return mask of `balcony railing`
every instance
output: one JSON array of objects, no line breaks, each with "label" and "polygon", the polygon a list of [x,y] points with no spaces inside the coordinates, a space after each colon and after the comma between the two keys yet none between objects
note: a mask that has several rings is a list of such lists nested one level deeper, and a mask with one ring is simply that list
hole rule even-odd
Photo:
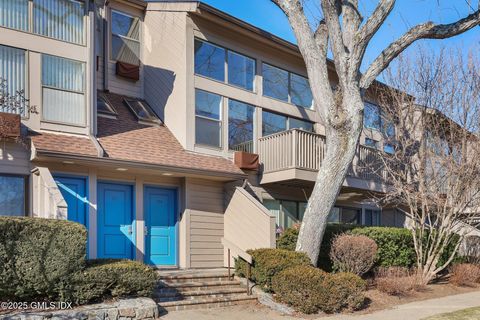
[{"label": "balcony railing", "polygon": [[[263,137],[258,140],[258,152],[263,168],[263,174],[292,169],[298,169],[314,171],[318,171],[324,158],[326,150],[326,141],[324,136],[317,134],[297,129],[292,129]],[[380,151],[364,146],[359,146],[353,162],[346,175],[364,180],[371,180],[379,182],[384,182],[387,178],[387,173],[383,166]]]}]

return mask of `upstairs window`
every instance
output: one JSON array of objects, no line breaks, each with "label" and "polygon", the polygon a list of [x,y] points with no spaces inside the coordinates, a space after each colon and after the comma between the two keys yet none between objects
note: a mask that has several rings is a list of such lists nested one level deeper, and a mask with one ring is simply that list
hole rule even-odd
[{"label": "upstairs window", "polygon": [[99,114],[112,116],[116,117],[117,113],[113,107],[109,102],[106,96],[102,94],[98,93],[97,96],[97,111]]},{"label": "upstairs window", "polygon": [[289,87],[288,82],[289,76],[287,71],[280,69],[264,63],[262,66],[263,82],[263,95],[284,101],[288,103],[289,95]]},{"label": "upstairs window", "polygon": [[[2,94],[3,96],[7,95],[12,96],[25,95],[26,77],[26,54],[25,50],[18,49],[0,45],[0,80],[2,80],[1,88],[4,92]],[[17,113],[21,113],[25,116],[24,105],[18,105],[18,106],[7,103],[0,108],[0,112]]]},{"label": "upstairs window", "polygon": [[378,141],[375,140],[370,138],[365,138],[365,146],[377,149],[378,147]]},{"label": "upstairs window", "polygon": [[198,40],[195,40],[195,73],[216,80],[223,82],[225,81],[225,49],[222,48],[213,44]]},{"label": "upstairs window", "polygon": [[370,129],[372,129],[380,131],[381,129],[381,119],[380,108],[376,105],[369,103],[365,103],[364,114],[364,127]]},{"label": "upstairs window", "polygon": [[43,54],[42,57],[42,87],[43,93],[42,112],[43,120],[81,126],[85,126],[86,122],[85,93],[85,63],[63,58]]},{"label": "upstairs window", "polygon": [[384,148],[383,148],[385,153],[391,154],[395,154],[395,145],[390,143],[384,143]]},{"label": "upstairs window", "polygon": [[83,1],[67,0],[33,0],[33,32],[44,36],[68,42],[79,44],[85,44],[84,25],[85,6]]},{"label": "upstairs window", "polygon": [[313,103],[313,98],[308,79],[298,75],[291,73],[290,76],[290,85],[291,103],[295,104],[295,105],[310,109]]},{"label": "upstairs window", "polygon": [[126,104],[127,104],[130,109],[135,115],[140,122],[144,122],[157,124],[161,124],[160,120],[146,102],[135,99],[125,99]]},{"label": "upstairs window", "polygon": [[265,136],[273,134],[279,132],[287,130],[287,117],[282,115],[265,111],[263,111],[262,114],[262,135]]},{"label": "upstairs window", "polygon": [[228,104],[228,134],[229,148],[232,150],[249,152],[253,152],[253,124],[255,107],[251,105],[241,102],[235,100],[229,99]]},{"label": "upstairs window", "polygon": [[28,12],[29,0],[0,0],[0,26],[8,28],[26,31],[28,30]]},{"label": "upstairs window", "polygon": [[308,121],[298,119],[294,118],[289,118],[289,129],[301,129],[305,131],[313,132],[314,131],[313,127],[313,123]]},{"label": "upstairs window", "polygon": [[140,20],[138,17],[134,17],[118,11],[112,10],[111,17],[111,59],[133,65],[140,65]]},{"label": "upstairs window", "polygon": [[221,148],[222,146],[221,141],[222,119],[221,115],[222,105],[222,97],[218,95],[197,89],[195,93],[195,100],[196,120],[195,125],[196,143],[198,144]]},{"label": "upstairs window", "polygon": [[234,52],[228,50],[228,83],[245,89],[250,91],[254,91],[255,65],[255,60]]}]

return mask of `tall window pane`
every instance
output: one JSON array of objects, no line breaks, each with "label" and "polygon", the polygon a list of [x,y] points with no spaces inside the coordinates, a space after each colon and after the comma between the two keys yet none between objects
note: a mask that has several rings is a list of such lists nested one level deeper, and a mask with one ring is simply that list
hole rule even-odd
[{"label": "tall window pane", "polygon": [[272,113],[266,111],[262,111],[262,135],[265,136],[278,132],[284,131],[287,130],[287,117],[278,114]]},{"label": "tall window pane", "polygon": [[228,54],[228,81],[229,83],[243,88],[248,90],[253,91],[254,87],[255,67],[255,61],[252,59],[236,53],[229,51]]},{"label": "tall window pane", "polygon": [[[0,80],[3,80],[3,86],[2,90],[6,90],[7,95],[15,96],[19,93],[25,94],[26,74],[26,55],[24,50],[14,48],[0,45]],[[0,110],[1,112],[16,113],[20,113],[23,106],[19,105],[20,109],[13,106],[4,106]]]},{"label": "tall window pane", "polygon": [[229,148],[233,150],[251,152],[253,152],[253,127],[254,107],[248,104],[233,100],[229,100],[229,110],[228,108],[229,125],[228,130],[229,134],[228,138],[229,142]]},{"label": "tall window pane", "polygon": [[291,89],[290,87],[291,102],[296,105],[306,108],[311,108],[312,106],[313,98],[310,87],[308,79],[295,74],[290,74],[290,83]]},{"label": "tall window pane", "polygon": [[112,34],[111,43],[111,57],[113,60],[127,63],[134,65],[139,65],[140,61],[140,19],[137,17],[133,17],[117,11],[112,11],[111,18],[111,30]]},{"label": "tall window pane", "polygon": [[311,122],[298,119],[294,118],[289,118],[289,129],[301,129],[307,131],[313,132],[313,123]]},{"label": "tall window pane", "polygon": [[195,40],[195,56],[194,60],[195,68],[195,73],[199,75],[205,76],[219,81],[225,81],[225,50],[222,48],[206,42],[198,40]]},{"label": "tall window pane", "polygon": [[288,101],[288,72],[284,70],[274,67],[264,63],[262,66],[263,86],[263,95],[285,101]]},{"label": "tall window pane", "polygon": [[85,112],[84,81],[85,65],[83,63],[63,58],[46,55],[42,55],[42,72],[43,102],[42,107],[44,120],[66,123],[77,125],[85,125]]},{"label": "tall window pane", "polygon": [[70,0],[33,0],[34,30],[35,33],[68,42],[80,44],[84,44],[84,18],[85,10],[84,3],[80,1]]},{"label": "tall window pane", "polygon": [[221,117],[221,111],[222,97],[218,95],[200,90],[196,90],[195,98],[196,112],[196,126],[195,130],[196,134],[196,143],[216,147],[221,147],[221,130],[222,126]]},{"label": "tall window pane", "polygon": [[379,107],[375,105],[369,103],[365,103],[364,116],[364,127],[371,129],[380,130],[381,126],[380,113]]},{"label": "tall window pane", "polygon": [[0,26],[24,31],[28,30],[28,0],[0,0]]},{"label": "tall window pane", "polygon": [[298,215],[298,213],[297,202],[291,201],[282,201],[281,203],[282,207],[282,211],[284,220],[283,222],[283,226],[285,229],[291,227],[295,224],[299,222]]},{"label": "tall window pane", "polygon": [[10,176],[0,175],[0,216],[25,216],[25,178],[17,176]]},{"label": "tall window pane", "polygon": [[361,209],[351,208],[342,208],[341,211],[341,221],[342,223],[351,224],[360,224],[361,222]]}]

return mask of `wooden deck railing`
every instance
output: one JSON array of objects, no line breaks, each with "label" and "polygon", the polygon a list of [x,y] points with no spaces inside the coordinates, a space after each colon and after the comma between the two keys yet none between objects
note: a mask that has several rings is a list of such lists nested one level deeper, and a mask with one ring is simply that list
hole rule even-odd
[{"label": "wooden deck railing", "polygon": [[[326,150],[326,141],[324,136],[298,129],[293,129],[280,132],[260,138],[258,142],[257,150],[262,164],[264,173],[269,173],[294,168],[314,171],[318,171],[324,158]],[[354,177],[366,180],[386,181],[387,177],[386,171],[383,167],[380,151],[364,146],[359,146],[356,156],[348,172],[348,175]]]}]

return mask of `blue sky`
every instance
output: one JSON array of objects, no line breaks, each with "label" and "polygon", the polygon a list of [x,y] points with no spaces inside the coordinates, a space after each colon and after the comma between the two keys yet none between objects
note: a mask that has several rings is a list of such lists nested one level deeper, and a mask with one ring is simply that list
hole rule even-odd
[{"label": "blue sky", "polygon": [[[389,43],[397,38],[414,25],[430,20],[437,23],[449,23],[467,15],[472,12],[472,7],[476,9],[478,0],[399,0],[394,10],[383,26],[372,40],[366,54],[364,66],[373,60]],[[286,17],[270,0],[203,0],[206,3],[289,41],[295,42],[295,38]],[[415,52],[419,45],[437,51],[442,47],[454,49],[460,47],[466,50],[473,47],[480,48],[480,27],[476,27],[468,32],[451,39],[441,40],[422,40],[407,50],[408,55]],[[312,21],[319,14],[318,5],[319,0],[306,0],[305,11]],[[360,0],[360,10],[364,16],[368,16],[376,6],[379,0]]]}]

